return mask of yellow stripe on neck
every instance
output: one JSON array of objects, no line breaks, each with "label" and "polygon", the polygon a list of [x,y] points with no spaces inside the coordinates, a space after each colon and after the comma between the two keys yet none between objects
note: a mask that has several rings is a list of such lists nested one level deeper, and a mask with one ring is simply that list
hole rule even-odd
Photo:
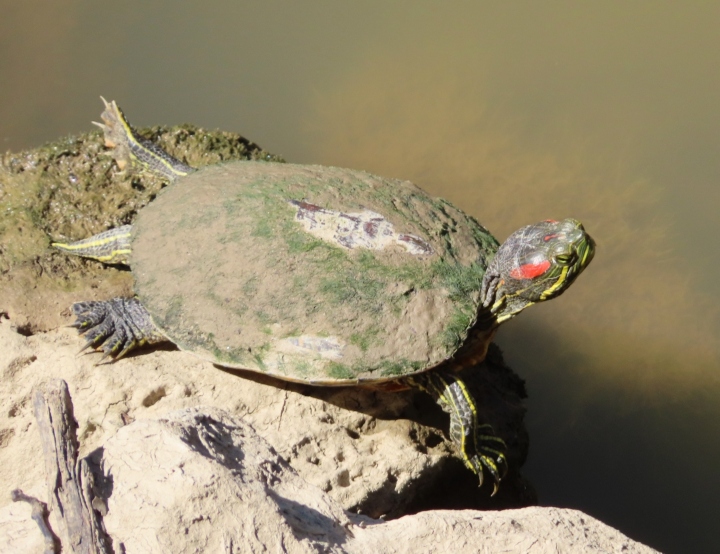
[{"label": "yellow stripe on neck", "polygon": [[569,266],[565,266],[561,271],[560,276],[552,286],[544,291],[541,295],[540,300],[545,300],[551,296],[557,289],[561,287],[566,280],[569,269]]}]

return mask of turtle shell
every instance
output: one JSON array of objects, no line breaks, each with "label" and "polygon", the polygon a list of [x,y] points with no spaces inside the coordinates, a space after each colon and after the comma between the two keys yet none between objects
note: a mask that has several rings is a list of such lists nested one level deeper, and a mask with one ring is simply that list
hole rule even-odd
[{"label": "turtle shell", "polygon": [[295,381],[332,384],[363,381],[383,381],[430,369],[452,357],[467,337],[478,316],[480,286],[488,263],[498,248],[497,241],[477,221],[444,200],[432,197],[411,183],[378,177],[365,172],[328,167],[259,162],[238,162],[204,168],[167,187],[155,201],[141,211],[134,225],[131,263],[135,280],[135,291],[158,327],[179,347],[220,365],[251,370]]}]

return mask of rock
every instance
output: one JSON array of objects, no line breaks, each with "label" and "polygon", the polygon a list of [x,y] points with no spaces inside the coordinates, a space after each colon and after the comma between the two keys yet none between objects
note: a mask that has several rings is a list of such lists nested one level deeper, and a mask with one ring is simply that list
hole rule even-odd
[{"label": "rock", "polygon": [[99,458],[109,483],[105,527],[115,544],[116,553],[122,551],[117,543],[122,543],[126,552],[253,552],[274,549],[273,545],[284,545],[288,552],[316,552],[331,544],[331,552],[343,552],[339,547],[349,539],[351,522],[340,505],[319,489],[307,483],[244,421],[221,410],[192,408],[169,414],[164,418],[139,421],[125,427],[107,441]]},{"label": "rock", "polygon": [[630,539],[618,531],[577,510],[548,507],[527,507],[529,508],[485,512],[470,510],[455,511],[441,510],[428,511],[387,522],[356,532],[348,552],[366,553],[379,552],[386,554],[413,554],[420,552],[431,554],[458,553],[494,554],[500,552],[519,554],[556,554],[595,553],[650,554],[658,551]]},{"label": "rock", "polygon": [[[76,355],[81,343],[73,329],[60,329],[30,336],[20,335],[9,321],[0,319],[0,467],[0,499],[8,499],[11,489],[32,490],[44,481],[42,464],[36,463],[40,445],[30,403],[32,389],[44,379],[61,378],[69,383],[79,427],[82,456],[95,449],[126,424],[173,410],[202,404],[224,409],[250,423],[304,478],[330,494],[343,508],[375,517],[385,515],[392,517],[427,507],[502,507],[526,504],[534,498],[516,471],[503,481],[499,495],[490,499],[488,486],[478,490],[476,477],[461,464],[447,436],[447,418],[428,396],[415,392],[392,393],[350,388],[314,388],[265,379],[249,374],[222,370],[181,351],[166,349],[142,352],[114,364],[94,365],[100,355]],[[513,437],[509,422],[521,423],[523,413],[518,396],[510,395],[511,388],[504,384],[509,399],[495,415],[506,423],[497,427],[502,436]],[[484,394],[492,394],[513,376],[504,366],[488,364],[480,376],[487,381]],[[516,467],[523,461],[517,454],[510,462]],[[521,434],[512,453],[522,447]]]},{"label": "rock", "polygon": [[[371,553],[519,552],[527,553],[598,552],[648,553],[655,552],[581,512],[552,508],[530,508],[500,512],[460,511],[429,511],[387,522],[346,512],[332,497],[307,482],[242,419],[215,408],[191,408],[124,426],[91,456],[92,463],[105,474],[95,489],[100,495],[92,504],[104,514],[105,529],[112,539],[115,552],[139,553],[154,552],[255,552],[282,551],[290,554],[315,552],[361,554]],[[26,552],[18,549],[20,530],[8,539],[7,513],[0,512],[0,545],[4,552]],[[32,540],[32,530],[24,526],[22,532],[25,546]]]},{"label": "rock", "polygon": [[31,518],[31,508],[29,504],[23,503],[11,503],[0,508],[0,551],[6,554],[14,554],[39,553],[43,552],[44,542],[43,537],[37,525]]}]

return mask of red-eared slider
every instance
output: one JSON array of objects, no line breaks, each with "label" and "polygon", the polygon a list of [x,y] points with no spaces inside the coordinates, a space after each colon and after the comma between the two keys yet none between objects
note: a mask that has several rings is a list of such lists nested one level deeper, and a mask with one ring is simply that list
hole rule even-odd
[{"label": "red-eared slider", "polygon": [[504,444],[487,424],[478,423],[475,403],[456,371],[482,361],[498,325],[534,303],[556,297],[567,289],[594,256],[594,242],[575,219],[543,221],[517,230],[501,246],[481,224],[446,201],[430,196],[409,182],[382,178],[363,172],[330,167],[242,161],[194,170],[137,135],[114,102],[106,105],[101,126],[120,168],[132,164],[162,175],[174,183],[140,212],[134,223],[71,244],[55,243],[60,250],[110,263],[130,263],[134,274],[136,297],[76,303],[76,326],[87,338],[86,346],[101,348],[107,357],[120,358],[136,346],[168,340],[208,361],[228,367],[248,369],[282,379],[322,386],[357,384],[397,388],[417,387],[431,394],[451,418],[450,433],[468,467],[482,479],[484,466],[494,477],[496,488],[505,467]]}]

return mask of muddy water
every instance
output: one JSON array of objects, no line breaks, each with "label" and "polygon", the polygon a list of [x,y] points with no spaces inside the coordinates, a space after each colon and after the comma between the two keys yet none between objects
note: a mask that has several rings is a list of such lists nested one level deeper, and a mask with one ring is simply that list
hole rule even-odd
[{"label": "muddy water", "polygon": [[289,160],[346,166],[412,180],[432,193],[446,197],[504,237],[519,226],[539,219],[573,217],[583,220],[599,246],[594,264],[562,298],[532,309],[500,331],[499,341],[513,367],[528,380],[531,453],[525,470],[538,489],[542,503],[579,508],[666,552],[711,552],[720,539],[716,518],[720,495],[720,308],[718,246],[720,198],[720,32],[720,7],[711,3],[675,4],[607,2],[593,5],[565,2],[482,7],[475,2],[367,1],[353,5],[328,0],[305,3],[214,2],[200,10],[199,3],[167,1],[104,3],[64,0],[39,6],[0,0],[0,148],[15,150],[88,128],[100,112],[99,93],[117,99],[138,125],[189,122],[238,131]]}]

